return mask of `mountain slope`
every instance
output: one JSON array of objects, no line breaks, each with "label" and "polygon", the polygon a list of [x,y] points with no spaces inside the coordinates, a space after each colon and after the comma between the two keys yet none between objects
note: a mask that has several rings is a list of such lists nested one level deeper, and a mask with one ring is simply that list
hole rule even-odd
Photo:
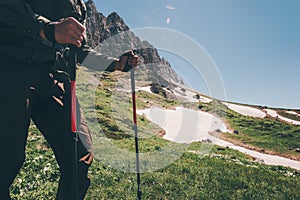
[{"label": "mountain slope", "polygon": [[[180,144],[161,138],[165,133],[156,125],[147,120],[146,115],[142,115],[137,117],[140,136],[141,165],[144,171],[141,175],[141,187],[143,194],[143,199],[300,199],[300,174],[298,170],[280,166],[270,166],[253,160],[253,158],[233,149],[214,145],[209,140],[194,142],[184,146],[184,152],[178,151]],[[94,142],[96,158],[88,172],[91,179],[91,186],[85,200],[110,199],[136,199],[136,174],[123,170],[135,164],[134,138],[132,128],[131,93],[127,86],[130,81],[119,73],[102,73],[91,71],[79,66],[78,93],[82,108],[95,138]],[[207,113],[224,119],[236,133],[221,133],[222,130],[214,130],[212,134],[224,134],[223,136],[245,144],[250,144],[267,152],[269,148],[277,152],[289,155],[299,155],[296,151],[296,147],[299,147],[299,127],[285,122],[270,115],[264,118],[259,118],[245,115],[230,109],[222,102],[208,97],[181,85],[168,86],[168,80],[161,77],[157,79],[147,79],[148,84],[144,87],[137,85],[137,105],[140,110],[157,107],[170,110],[179,107]],[[10,189],[13,199],[55,199],[55,195],[59,177],[59,171],[51,149],[33,123],[30,127],[26,152],[27,156],[24,165]],[[90,19],[102,21],[101,23],[89,23],[90,30],[103,26],[103,32],[89,32],[90,44],[96,46],[100,44],[101,37],[112,34],[114,30],[119,30],[120,25],[107,29],[106,18],[99,13],[94,15]],[[154,62],[159,61],[159,57],[151,47],[148,56],[142,57],[144,70],[149,68],[149,77],[157,76],[155,67],[147,66],[144,62]],[[273,110],[279,115],[298,121],[299,110]],[[153,166],[160,166],[164,164],[160,169],[145,171]],[[114,13],[111,17],[122,24]],[[165,164],[169,159],[175,157],[173,162]],[[262,111],[267,108],[254,107]],[[165,73],[172,69],[166,68]],[[204,155],[203,150],[209,150]],[[90,17],[92,7],[90,3]],[[152,84],[159,80],[158,84]]]},{"label": "mountain slope", "polygon": [[[117,13],[113,12],[109,16],[105,17],[102,13],[98,12],[93,0],[86,1],[87,11],[87,20],[86,24],[87,30],[87,41],[89,45],[94,48],[98,51],[105,54],[115,57],[122,55],[126,50],[132,49],[136,51],[140,58],[139,68],[147,74],[146,76],[144,75],[149,83],[158,83],[164,85],[169,85],[170,82],[183,83],[182,79],[179,77],[171,67],[170,63],[165,59],[159,55],[157,49],[150,44],[149,42],[140,40],[139,38],[134,35],[121,17]],[[143,74],[141,71],[141,75]]]},{"label": "mountain slope", "polygon": [[[157,50],[150,44],[146,41],[142,41],[134,35],[121,17],[116,13],[112,13],[107,17],[98,12],[92,0],[87,2],[88,13],[87,24],[87,30],[88,42],[99,51],[113,56],[122,54],[126,48],[131,46],[138,47],[137,52],[141,59],[139,69],[137,85],[140,86],[147,85],[148,93],[157,94],[161,95],[165,100],[156,103],[151,99],[144,98],[143,102],[153,102],[147,104],[141,103],[144,107],[149,108],[156,106],[163,106],[168,107],[167,102],[172,102],[173,107],[178,106],[189,108],[197,109],[222,118],[232,131],[240,134],[221,134],[225,139],[251,149],[276,154],[295,159],[300,160],[300,156],[298,152],[299,147],[297,142],[299,128],[290,126],[290,123],[296,124],[300,123],[297,119],[297,112],[296,116],[283,110],[277,112],[273,109],[261,108],[249,105],[247,106],[218,101],[205,96],[199,92],[190,89],[182,85],[182,81],[176,74],[167,61],[159,56]],[[118,86],[115,85],[110,91],[128,91],[128,76],[123,77],[118,75]],[[292,115],[294,119],[289,119]],[[273,129],[267,128],[273,126]],[[262,128],[258,127],[265,126]]]}]

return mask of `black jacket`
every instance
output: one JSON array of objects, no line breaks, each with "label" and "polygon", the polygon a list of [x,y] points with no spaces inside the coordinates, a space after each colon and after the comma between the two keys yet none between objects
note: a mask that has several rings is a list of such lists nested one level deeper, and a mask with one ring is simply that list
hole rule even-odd
[{"label": "black jacket", "polygon": [[[56,51],[55,49],[44,44],[39,36],[39,32],[43,28],[45,24],[51,21],[56,21],[62,18],[73,17],[80,21],[84,20],[84,4],[82,0],[0,0],[0,52],[6,54],[23,63],[29,63],[50,62],[55,61],[56,55]],[[88,54],[92,54],[99,64],[102,62],[107,66],[103,67],[99,70],[104,70],[111,62],[117,60],[104,55],[98,54],[88,47],[84,41],[82,48],[78,48],[78,62],[82,63]],[[97,68],[97,66],[90,66],[93,68]]]}]

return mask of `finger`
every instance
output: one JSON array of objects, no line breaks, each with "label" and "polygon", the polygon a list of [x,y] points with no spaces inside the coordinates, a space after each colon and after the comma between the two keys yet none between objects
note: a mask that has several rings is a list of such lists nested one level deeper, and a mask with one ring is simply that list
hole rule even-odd
[{"label": "finger", "polygon": [[78,29],[78,31],[83,33],[85,31],[85,27],[79,22],[74,18],[73,17],[69,17],[65,20],[68,22]]},{"label": "finger", "polygon": [[77,38],[71,37],[70,35],[66,35],[65,39],[62,41],[64,41],[63,44],[70,44],[74,45],[78,47],[81,47],[81,44],[82,40],[80,40]]},{"label": "finger", "polygon": [[77,26],[73,25],[73,28],[72,28],[74,36],[79,39],[81,38],[82,40],[84,36],[84,30],[78,28]]},{"label": "finger", "polygon": [[82,43],[80,42],[83,42],[75,38],[70,38],[68,43],[71,44],[72,44],[78,47],[82,47],[81,46]]},{"label": "finger", "polygon": [[83,41],[84,35],[75,31],[69,30],[67,34],[69,38],[73,39],[78,40],[81,42]]},{"label": "finger", "polygon": [[69,17],[63,22],[66,23],[66,35],[70,35],[69,36],[81,41],[82,41],[84,37],[85,27],[81,24],[75,19],[71,17]]},{"label": "finger", "polygon": [[74,42],[73,45],[74,45],[79,48],[83,45],[82,44],[81,41],[78,40]]},{"label": "finger", "polygon": [[82,41],[84,37],[84,29],[81,29],[81,28],[76,25],[78,24],[70,24],[69,28],[66,30],[68,30],[68,34],[72,37]]}]

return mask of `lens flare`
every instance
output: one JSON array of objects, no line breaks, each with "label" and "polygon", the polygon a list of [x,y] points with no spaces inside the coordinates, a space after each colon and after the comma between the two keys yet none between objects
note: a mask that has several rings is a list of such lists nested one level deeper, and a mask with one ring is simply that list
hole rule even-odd
[{"label": "lens flare", "polygon": [[171,20],[170,18],[166,18],[166,23],[169,24],[170,24]]},{"label": "lens flare", "polygon": [[165,7],[169,10],[175,10],[175,7],[171,5],[168,5]]}]

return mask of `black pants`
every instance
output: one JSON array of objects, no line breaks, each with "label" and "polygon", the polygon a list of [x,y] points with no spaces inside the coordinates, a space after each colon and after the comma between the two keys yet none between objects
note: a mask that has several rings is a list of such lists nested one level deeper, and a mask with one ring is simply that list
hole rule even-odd
[{"label": "black pants", "polygon": [[[0,200],[10,200],[9,188],[23,164],[25,157],[25,147],[30,119],[32,119],[51,147],[54,153],[60,169],[61,175],[56,200],[74,200],[74,183],[78,182],[77,195],[78,199],[83,199],[89,186],[89,180],[87,176],[88,168],[91,162],[91,141],[85,121],[81,118],[78,120],[80,132],[83,136],[79,137],[78,146],[77,173],[78,180],[75,179],[75,160],[74,134],[70,132],[70,102],[66,96],[62,96],[58,99],[53,98],[53,90],[57,89],[58,85],[55,85],[55,80],[49,74],[48,67],[43,64],[27,64],[19,63],[6,56],[0,55],[1,66],[0,81],[0,158],[1,162],[0,167]],[[78,160],[85,157],[83,162]]]}]

